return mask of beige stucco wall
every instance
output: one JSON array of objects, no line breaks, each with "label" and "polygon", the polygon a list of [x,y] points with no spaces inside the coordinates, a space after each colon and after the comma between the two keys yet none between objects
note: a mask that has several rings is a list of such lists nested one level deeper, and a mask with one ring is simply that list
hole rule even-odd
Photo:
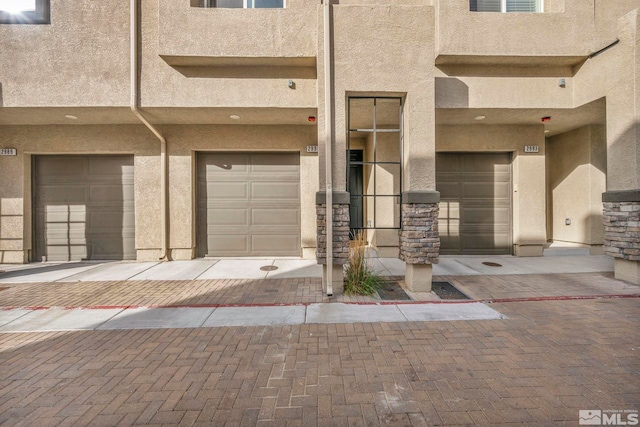
[{"label": "beige stucco wall", "polygon": [[[351,95],[394,95],[405,96],[404,107],[404,190],[435,189],[434,154],[434,81],[433,77],[434,61],[432,46],[434,42],[434,24],[433,7],[417,4],[390,5],[386,2],[370,2],[366,4],[338,4],[333,6],[333,35],[334,108],[334,114],[333,189],[340,191],[345,190],[346,110],[347,97]],[[320,31],[318,60],[319,98],[318,102],[320,154],[320,186],[324,189],[324,99],[322,35]],[[322,13],[319,13],[318,27],[322,29]]]},{"label": "beige stucco wall", "polygon": [[[7,126],[0,129],[0,146],[17,148],[18,156],[0,156],[0,169],[3,177],[9,177],[0,188],[0,262],[15,263],[26,262],[31,246],[31,156],[41,154],[134,154],[135,169],[135,214],[137,261],[158,260],[161,250],[160,163],[158,140],[143,126]],[[316,145],[316,130],[314,126],[165,126],[162,130],[168,140],[169,166],[169,194],[170,250],[173,259],[193,259],[195,244],[195,156],[197,151],[232,150],[263,151],[283,151],[300,152],[301,189],[302,253],[307,259],[315,256],[316,233],[315,212],[315,193],[317,189],[318,161],[317,154],[306,152],[306,145]]]},{"label": "beige stucco wall", "polygon": [[[606,191],[606,139],[604,126],[588,126],[549,138],[547,144],[547,161],[549,202],[550,240],[568,242],[590,245],[602,245],[604,229],[602,214],[602,193]],[[570,225],[565,224],[566,219],[570,220]]]},{"label": "beige stucco wall", "polygon": [[[0,171],[3,184],[0,188],[0,262],[19,263],[27,261],[32,242],[31,157],[35,155],[60,154],[133,154],[135,163],[135,202],[136,248],[140,257],[140,252],[152,252],[156,260],[160,254],[160,197],[159,193],[160,177],[159,144],[154,136],[143,126],[2,126],[0,130],[0,146],[5,147],[16,148],[18,156],[0,156]],[[151,254],[148,259],[155,259]]]},{"label": "beige stucco wall", "polygon": [[159,25],[160,29],[158,50],[161,55],[227,57],[315,57],[316,41],[316,7],[319,2],[310,0],[287,0],[285,9],[246,9],[208,8],[190,7],[190,0],[159,0],[160,16]]},{"label": "beige stucco wall", "polygon": [[[589,52],[593,43],[593,9],[585,6],[585,0],[563,0],[564,5],[557,1],[545,1],[546,13],[481,13],[469,11],[469,0],[438,0],[438,54],[454,55],[504,56],[523,57],[539,55],[546,56],[579,56]],[[530,65],[536,65],[533,58]]]},{"label": "beige stucco wall", "polygon": [[574,76],[574,104],[580,105],[602,97],[606,98],[606,125],[608,165],[616,165],[607,170],[607,189],[611,191],[634,189],[640,188],[640,129],[640,112],[638,107],[640,103],[640,43],[638,39],[640,32],[640,21],[637,8],[618,20],[610,23],[609,31],[615,30],[620,42],[608,50],[586,61]]},{"label": "beige stucco wall", "polygon": [[[144,2],[142,9],[142,51],[140,103],[142,107],[215,108],[225,107],[311,108],[316,108],[315,51],[316,7],[301,0],[292,0],[286,9],[248,9],[209,9],[190,7],[188,1],[162,0],[158,2]],[[214,66],[173,67],[160,57],[167,54],[188,56],[203,55],[211,59],[217,56],[233,57]],[[306,67],[288,67],[286,62],[278,62],[279,57],[311,57]],[[262,60],[271,58],[273,63],[269,66],[252,65],[248,61],[231,66],[233,59],[244,60],[255,58]],[[155,122],[177,123],[170,118],[156,119],[152,116]],[[288,88],[289,78],[295,81],[295,89]]]},{"label": "beige stucco wall", "polygon": [[0,107],[51,106],[127,106],[129,101],[129,3],[116,0],[94,1],[61,1],[51,0],[51,23],[44,25],[0,25],[0,103]]},{"label": "beige stucco wall", "polygon": [[520,77],[500,78],[490,77],[448,76],[440,70],[436,70],[435,84],[436,92],[436,108],[509,108],[513,109],[534,108],[574,108],[570,77],[565,79],[567,87],[563,88],[558,85],[558,77]]},{"label": "beige stucco wall", "polygon": [[315,205],[315,194],[318,190],[318,153],[306,153],[307,145],[317,145],[316,138],[317,129],[313,126],[224,126],[164,126],[163,131],[167,139],[169,156],[170,244],[173,259],[193,259],[195,245],[196,201],[195,169],[197,152],[208,151],[267,151],[300,152],[301,208],[301,231],[302,253],[305,258],[315,258],[316,234]]},{"label": "beige stucco wall", "polygon": [[[511,152],[513,157],[512,169],[513,179],[513,234],[514,254],[522,256],[537,256],[542,255],[543,246],[546,242],[545,173],[545,143],[543,126],[499,126],[487,125],[455,126],[441,125],[436,127],[436,148],[438,152]],[[524,145],[539,145],[540,153],[524,153]]]}]

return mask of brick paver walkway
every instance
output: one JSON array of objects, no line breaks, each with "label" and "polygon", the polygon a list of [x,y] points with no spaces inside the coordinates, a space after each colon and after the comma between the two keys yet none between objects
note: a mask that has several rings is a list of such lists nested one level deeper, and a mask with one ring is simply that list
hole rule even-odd
[{"label": "brick paver walkway", "polygon": [[[264,304],[280,304],[334,302],[380,302],[377,298],[370,297],[337,295],[329,298],[322,291],[321,278],[298,278],[294,279],[233,279],[178,281],[136,281],[28,283],[3,285],[0,291],[0,307],[85,306],[146,306]],[[507,275],[493,276],[436,276],[433,280],[448,280],[473,299],[528,298],[546,296],[575,296],[640,294],[640,286],[613,279],[613,273],[582,273],[574,274]],[[411,294],[417,299],[434,299],[431,295]]]},{"label": "brick paver walkway", "polygon": [[518,423],[529,425],[577,425],[579,409],[640,409],[640,306],[638,298],[624,299],[504,303],[493,306],[510,318],[496,321],[326,325],[302,325],[283,327],[251,327],[54,333],[0,334],[0,424],[5,425],[101,425],[314,426],[409,426]]},{"label": "brick paver walkway", "polygon": [[[527,425],[577,425],[579,409],[640,410],[640,297],[562,301],[524,301],[490,304],[509,318],[503,320],[477,321],[385,323],[148,330],[0,334],[0,425],[51,426],[180,425],[227,426],[401,426],[522,424]],[[17,284],[0,291],[0,307],[36,306],[253,304],[318,302],[350,299],[323,297],[319,279],[150,282],[100,282]],[[543,296],[640,295],[640,287],[616,280],[609,274],[594,274],[443,277],[477,299],[534,298]]]}]

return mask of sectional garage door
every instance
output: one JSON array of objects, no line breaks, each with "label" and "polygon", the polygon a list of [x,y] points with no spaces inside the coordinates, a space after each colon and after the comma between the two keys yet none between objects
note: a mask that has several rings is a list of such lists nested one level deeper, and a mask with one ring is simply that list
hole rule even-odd
[{"label": "sectional garage door", "polygon": [[133,156],[39,156],[35,157],[33,170],[34,192],[35,260],[42,260],[44,256],[49,261],[110,260],[135,259],[134,191],[133,185],[134,171]]},{"label": "sectional garage door", "polygon": [[198,158],[198,238],[198,256],[300,256],[301,251],[300,230],[300,159],[298,153],[199,153]]},{"label": "sectional garage door", "polygon": [[510,254],[512,238],[511,203],[511,157],[509,153],[439,153],[436,158],[437,188],[441,195],[439,223],[441,242],[441,254]]}]

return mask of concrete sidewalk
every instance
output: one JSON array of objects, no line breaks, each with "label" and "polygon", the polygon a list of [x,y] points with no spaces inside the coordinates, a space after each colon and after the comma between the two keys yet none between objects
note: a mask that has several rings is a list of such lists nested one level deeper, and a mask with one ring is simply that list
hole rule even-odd
[{"label": "concrete sidewalk", "polygon": [[286,427],[484,425],[577,426],[581,410],[639,411],[640,392],[638,299],[587,300],[502,303],[492,306],[509,318],[499,321],[483,321],[371,323],[84,331],[0,334],[0,424],[4,426],[105,426],[162,425]]},{"label": "concrete sidewalk", "polygon": [[[442,300],[434,293],[408,293],[412,301],[395,303],[382,301],[378,295],[368,296],[337,295],[328,297],[322,293],[321,270],[315,261],[295,259],[205,259],[159,263],[136,263],[128,262],[33,264],[10,267],[0,278],[0,332],[59,331],[116,329],[194,328],[230,326],[274,326],[307,324],[473,320],[493,320],[502,318],[501,314],[482,303],[493,300],[568,297],[628,296],[640,295],[640,287],[611,278],[612,261],[607,257],[571,255],[559,257],[521,258],[506,256],[476,257],[443,257],[439,265],[434,266],[434,281],[448,281],[475,301],[463,303]],[[379,274],[402,282],[404,263],[396,259],[372,258],[370,263]],[[260,270],[265,266],[278,267],[273,271]]]},{"label": "concrete sidewalk", "polygon": [[326,303],[304,305],[270,306],[196,307],[175,307],[151,308],[147,307],[95,308],[80,308],[66,309],[58,307],[43,309],[13,309],[0,311],[0,333],[9,332],[38,332],[94,330],[195,328],[241,326],[273,326],[311,324],[323,324],[428,321],[480,320],[496,320],[504,318],[500,313],[479,302],[439,305],[429,304],[348,305],[339,303],[330,304]]},{"label": "concrete sidewalk", "polygon": [[[315,260],[272,258],[250,259],[196,259],[189,261],[155,262],[80,262],[58,263],[34,263],[22,265],[0,264],[0,284],[15,283],[98,281],[143,281],[235,279],[262,279],[317,278],[322,277],[322,269]],[[605,256],[573,255],[566,256],[518,257],[506,256],[441,256],[439,264],[434,265],[433,274],[437,276],[444,275],[450,276],[573,273],[585,273],[613,271],[613,259]],[[370,258],[370,266],[382,276],[405,276],[405,263],[399,259],[389,258]],[[483,263],[499,263],[500,267],[490,266]],[[277,268],[271,271],[264,271],[263,267]]]}]

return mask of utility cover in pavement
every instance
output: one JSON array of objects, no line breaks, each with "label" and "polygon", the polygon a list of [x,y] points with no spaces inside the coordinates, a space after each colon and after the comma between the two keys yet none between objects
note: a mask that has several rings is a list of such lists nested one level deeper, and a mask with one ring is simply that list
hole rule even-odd
[{"label": "utility cover in pavement", "polygon": [[395,282],[384,282],[381,286],[377,291],[377,292],[381,300],[412,300],[410,298],[399,284]]},{"label": "utility cover in pavement", "polygon": [[453,286],[450,282],[432,282],[432,291],[439,297],[444,300],[467,300],[471,299],[466,295]]}]

